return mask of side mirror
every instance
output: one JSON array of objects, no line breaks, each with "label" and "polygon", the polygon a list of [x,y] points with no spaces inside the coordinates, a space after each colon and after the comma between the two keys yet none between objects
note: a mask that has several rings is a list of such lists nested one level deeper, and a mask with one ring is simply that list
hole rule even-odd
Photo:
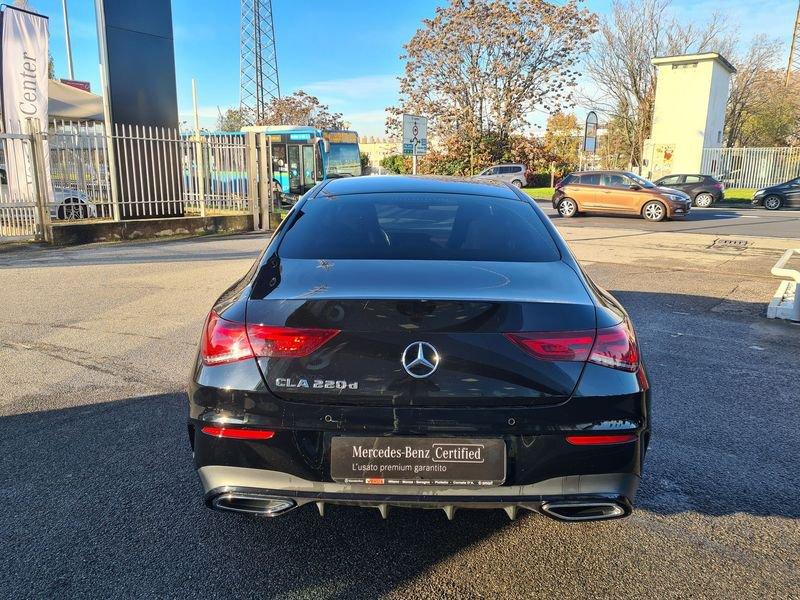
[{"label": "side mirror", "polygon": [[640,190],[641,188],[642,187],[637,184],[631,184],[627,187],[632,190]]}]

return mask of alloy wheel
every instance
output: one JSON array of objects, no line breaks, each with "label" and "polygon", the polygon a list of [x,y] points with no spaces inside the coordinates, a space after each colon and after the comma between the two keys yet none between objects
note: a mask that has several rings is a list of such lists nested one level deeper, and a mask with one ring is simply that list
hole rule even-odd
[{"label": "alloy wheel", "polygon": [[566,217],[570,217],[574,216],[577,211],[577,207],[573,200],[567,199],[562,200],[558,207],[558,211],[561,216]]},{"label": "alloy wheel", "polygon": [[767,197],[764,201],[764,205],[767,210],[776,210],[780,208],[782,203],[781,198],[775,195],[772,195]]},{"label": "alloy wheel", "polygon": [[695,204],[697,207],[706,208],[711,206],[713,202],[713,196],[708,193],[700,193],[695,199]]},{"label": "alloy wheel", "polygon": [[643,212],[644,216],[647,220],[654,221],[662,221],[665,215],[665,210],[662,204],[658,202],[651,202],[644,206]]}]

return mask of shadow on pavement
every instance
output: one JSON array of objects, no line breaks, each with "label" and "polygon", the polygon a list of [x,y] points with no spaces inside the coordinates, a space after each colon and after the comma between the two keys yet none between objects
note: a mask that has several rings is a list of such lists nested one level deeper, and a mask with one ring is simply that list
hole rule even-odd
[{"label": "shadow on pavement", "polygon": [[330,506],[323,520],[312,504],[278,519],[262,519],[216,513],[203,507],[201,486],[193,468],[185,426],[186,398],[177,393],[1,418],[3,430],[1,479],[4,516],[4,539],[0,557],[9,597],[33,596],[46,597],[175,596],[177,590],[194,590],[215,597],[240,597],[256,590],[262,598],[280,594],[375,597],[418,575],[437,561],[505,528],[510,522],[503,511],[486,511],[477,516],[460,514],[450,523],[442,511],[392,509],[386,522],[376,510]]}]

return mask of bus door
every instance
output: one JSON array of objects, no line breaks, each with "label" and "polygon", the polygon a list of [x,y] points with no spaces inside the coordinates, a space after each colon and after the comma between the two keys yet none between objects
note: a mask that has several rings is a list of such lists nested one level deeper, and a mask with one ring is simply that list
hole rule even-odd
[{"label": "bus door", "polygon": [[302,171],[300,145],[296,144],[288,144],[288,164],[289,186],[289,193],[298,196],[302,194]]},{"label": "bus door", "polygon": [[314,186],[318,176],[315,167],[315,150],[313,146],[308,144],[302,146],[302,161],[303,167],[302,186],[303,194],[309,190]]},{"label": "bus door", "polygon": [[282,193],[288,193],[289,175],[287,157],[287,146],[283,143],[272,143],[273,179],[278,182]]}]

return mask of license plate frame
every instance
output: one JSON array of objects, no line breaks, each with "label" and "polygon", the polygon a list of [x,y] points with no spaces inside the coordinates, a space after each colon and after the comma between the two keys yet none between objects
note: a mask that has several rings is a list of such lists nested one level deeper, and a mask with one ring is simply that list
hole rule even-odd
[{"label": "license plate frame", "polygon": [[412,436],[336,436],[331,438],[330,467],[331,478],[338,483],[351,484],[394,485],[410,487],[442,486],[453,487],[495,487],[505,483],[507,472],[507,453],[505,441],[501,438],[451,438]]}]

